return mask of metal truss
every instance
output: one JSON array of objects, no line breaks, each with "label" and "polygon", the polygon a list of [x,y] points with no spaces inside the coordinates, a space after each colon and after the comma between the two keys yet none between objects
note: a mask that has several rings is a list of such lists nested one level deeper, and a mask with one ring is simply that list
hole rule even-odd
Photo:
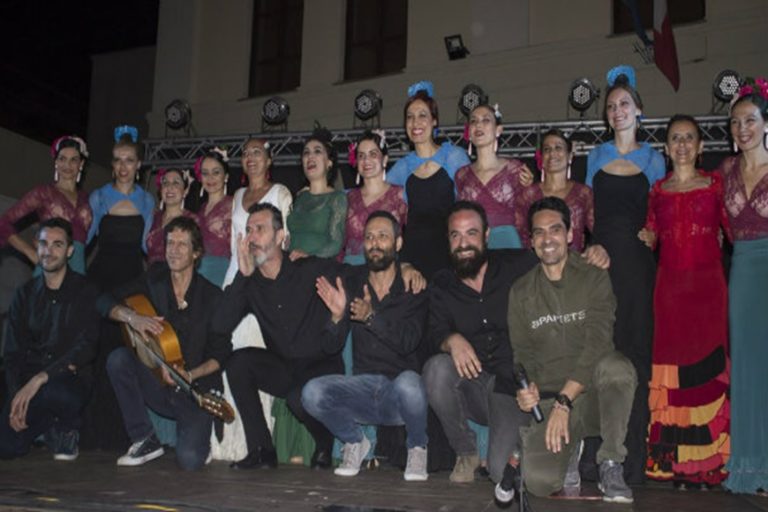
[{"label": "metal truss", "polygon": [[[580,120],[548,122],[505,124],[499,143],[499,153],[505,156],[521,158],[533,156],[542,134],[551,128],[558,128],[574,141],[575,156],[585,155],[596,146],[611,139],[611,135],[602,120]],[[254,134],[237,134],[184,138],[147,139],[144,143],[145,149],[144,163],[153,169],[163,167],[191,167],[197,158],[214,146],[224,147],[228,149],[232,165],[239,167],[242,143]],[[273,166],[299,166],[304,142],[312,133],[307,132],[269,132],[256,135],[270,142],[273,155]],[[704,152],[729,152],[730,146],[728,120],[727,116],[702,116],[697,118],[704,135]],[[643,119],[638,135],[638,140],[647,142],[659,150],[666,140],[666,126],[668,118]],[[391,128],[385,130],[391,163],[411,151],[404,128]],[[348,147],[365,129],[334,130],[334,140],[341,163],[347,161]],[[444,139],[458,145],[466,145],[463,139],[464,125],[440,127],[438,140]]]}]

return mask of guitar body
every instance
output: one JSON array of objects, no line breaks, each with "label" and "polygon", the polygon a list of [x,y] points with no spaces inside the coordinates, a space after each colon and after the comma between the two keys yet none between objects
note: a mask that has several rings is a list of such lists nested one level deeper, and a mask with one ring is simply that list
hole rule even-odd
[{"label": "guitar body", "polygon": [[[167,321],[162,321],[163,329],[159,336],[152,336],[147,342],[136,332],[126,324],[121,324],[126,344],[133,349],[141,362],[155,373],[160,382],[167,384],[162,375],[162,368],[166,369],[170,378],[175,382],[178,391],[182,391],[187,394],[203,409],[227,423],[234,421],[235,416],[234,409],[224,398],[220,392],[215,390],[205,393],[199,390],[196,383],[188,383],[180,372],[186,369],[178,338],[173,328]],[[150,301],[144,295],[133,295],[124,300],[125,304],[141,315],[154,317],[158,316]]]},{"label": "guitar body", "polygon": [[[161,369],[155,358],[146,352],[150,349],[170,366],[179,369],[185,369],[185,364],[178,338],[173,328],[167,321],[162,320],[163,330],[157,337],[153,337],[147,342],[140,338],[137,333],[124,324],[122,326],[126,342],[136,352],[137,356],[144,365],[151,369],[162,382]],[[124,300],[126,305],[141,315],[154,317],[158,315],[148,298],[143,295],[133,295]]]}]

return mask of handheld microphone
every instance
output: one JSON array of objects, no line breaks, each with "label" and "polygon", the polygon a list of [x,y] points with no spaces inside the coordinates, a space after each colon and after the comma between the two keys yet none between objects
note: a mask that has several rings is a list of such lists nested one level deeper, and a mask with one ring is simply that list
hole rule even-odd
[{"label": "handheld microphone", "polygon": [[[517,382],[521,388],[526,390],[529,388],[529,384],[527,374],[524,368],[521,364],[514,364],[514,375]],[[533,416],[537,423],[543,423],[544,417],[539,405],[537,404],[532,408],[531,412]]]}]

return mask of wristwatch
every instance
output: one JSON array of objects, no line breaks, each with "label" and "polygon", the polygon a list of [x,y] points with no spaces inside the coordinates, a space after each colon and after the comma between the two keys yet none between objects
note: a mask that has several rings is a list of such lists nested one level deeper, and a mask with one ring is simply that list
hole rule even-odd
[{"label": "wristwatch", "polygon": [[568,408],[568,410],[572,410],[573,408],[573,404],[571,400],[567,395],[560,393],[555,398],[555,402],[559,404]]}]

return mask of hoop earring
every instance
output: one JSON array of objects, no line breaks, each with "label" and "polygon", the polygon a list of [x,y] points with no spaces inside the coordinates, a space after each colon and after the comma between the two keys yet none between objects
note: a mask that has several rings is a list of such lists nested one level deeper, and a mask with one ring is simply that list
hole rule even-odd
[{"label": "hoop earring", "polygon": [[76,177],[76,183],[80,183],[82,175],[82,171],[79,171]]},{"label": "hoop earring", "polygon": [[733,144],[733,151],[734,153],[738,153],[739,150],[738,145],[736,141],[734,141]]},{"label": "hoop earring", "polygon": [[545,180],[546,174],[544,169],[542,167],[541,172],[541,181],[544,182]]},{"label": "hoop earring", "polygon": [[162,210],[164,209],[164,200],[163,202],[162,198],[159,204],[159,209]]},{"label": "hoop earring", "polygon": [[764,136],[764,146],[767,150],[768,148],[768,130],[766,130]]},{"label": "hoop earring", "polygon": [[54,175],[54,182],[58,182],[59,181],[59,177],[58,170],[55,170]]},{"label": "hoop earring", "polygon": [[136,172],[135,177],[135,181],[138,182],[139,182],[140,177],[139,176],[138,172]]},{"label": "hoop earring", "polygon": [[495,154],[496,152],[497,154],[499,145],[498,138],[497,136],[494,141],[494,142],[493,150]]},{"label": "hoop earring", "polygon": [[382,180],[385,181],[386,181],[386,168],[385,168],[382,173]]},{"label": "hoop earring", "polygon": [[471,140],[468,144],[467,151],[467,155],[471,157],[472,155],[472,145]]},{"label": "hoop earring", "polygon": [[360,175],[359,171],[356,175],[356,179],[355,181],[356,185],[359,185],[360,183]]},{"label": "hoop earring", "polygon": [[204,188],[201,184],[200,191],[200,198],[202,198],[204,194],[205,190],[204,192]]},{"label": "hoop earring", "polygon": [[569,180],[571,179],[571,163],[569,160],[567,167],[566,175],[566,179]]}]

